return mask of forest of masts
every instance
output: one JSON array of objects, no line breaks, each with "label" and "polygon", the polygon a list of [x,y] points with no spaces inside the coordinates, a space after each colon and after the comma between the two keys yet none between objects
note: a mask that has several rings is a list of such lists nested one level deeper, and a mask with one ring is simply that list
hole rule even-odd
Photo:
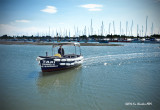
[{"label": "forest of masts", "polygon": [[[35,38],[41,38],[39,37],[46,38],[71,38],[80,38],[82,39],[93,38],[91,39],[95,38],[95,39],[99,38],[103,39],[104,38],[134,38],[136,37],[141,38],[152,37],[156,38],[160,38],[160,36],[159,31],[156,35],[154,32],[154,26],[153,21],[150,29],[150,33],[148,33],[148,15],[146,18],[146,23],[145,28],[142,24],[141,28],[137,23],[137,31],[136,35],[137,36],[133,35],[133,24],[134,26],[133,19],[130,26],[128,25],[128,21],[126,21],[126,27],[125,31],[122,27],[121,21],[120,20],[119,31],[119,35],[116,34],[115,23],[114,21],[108,25],[108,29],[104,28],[104,24],[102,20],[102,23],[100,29],[97,30],[99,31],[94,31],[92,20],[91,18],[91,21],[90,28],[85,26],[83,31],[79,30],[78,27],[74,27],[74,33],[72,36],[70,30],[65,30],[62,32],[61,28],[59,32],[57,30],[55,31],[51,30],[53,31],[51,32],[50,26],[48,32],[44,33],[37,33],[37,35],[32,35],[30,36],[26,35],[22,35],[10,36],[4,35],[0,37],[2,38],[6,38],[10,37],[19,38],[30,38],[28,37]],[[112,33],[111,31],[112,29]]]}]

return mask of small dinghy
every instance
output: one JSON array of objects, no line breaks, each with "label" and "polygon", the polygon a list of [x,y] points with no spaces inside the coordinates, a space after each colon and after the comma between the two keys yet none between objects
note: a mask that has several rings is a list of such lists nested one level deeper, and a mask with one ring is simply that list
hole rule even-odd
[{"label": "small dinghy", "polygon": [[[41,67],[42,72],[51,72],[59,70],[62,70],[75,67],[78,66],[80,66],[83,62],[83,56],[81,55],[81,51],[80,44],[78,43],[68,42],[70,43],[53,43],[52,52],[52,56],[48,56],[46,51],[46,56],[40,56],[36,58],[38,59],[36,59],[39,63],[39,64]],[[55,48],[59,46],[59,47],[66,46],[73,46],[75,47],[74,52],[75,50],[74,54],[58,54],[60,53],[55,54]],[[77,47],[79,47],[79,52],[80,50],[79,54],[75,54],[77,53]],[[54,50],[54,54],[53,56],[53,52]]]}]

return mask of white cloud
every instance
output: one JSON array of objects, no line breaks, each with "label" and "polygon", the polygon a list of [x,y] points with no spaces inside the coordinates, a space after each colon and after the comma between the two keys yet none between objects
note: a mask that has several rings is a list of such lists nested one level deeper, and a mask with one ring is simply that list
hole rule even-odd
[{"label": "white cloud", "polygon": [[89,9],[87,10],[90,11],[102,11],[102,9],[103,5],[95,4],[86,4],[84,5],[80,5],[80,7],[85,8]]},{"label": "white cloud", "polygon": [[46,6],[46,8],[41,10],[43,12],[49,13],[53,14],[57,12],[57,8],[53,6]]},{"label": "white cloud", "polygon": [[92,9],[95,8],[99,8],[104,7],[102,5],[94,4],[87,4],[85,5],[81,5],[80,7]]},{"label": "white cloud", "polygon": [[11,31],[14,32],[14,30],[19,30],[17,28],[11,25],[5,24],[0,24],[0,33],[1,35],[6,34],[10,33],[9,34],[11,33]]},{"label": "white cloud", "polygon": [[15,22],[27,23],[31,22],[28,20],[16,20]]},{"label": "white cloud", "polygon": [[44,32],[44,33],[48,31],[46,28],[42,27],[36,27],[30,26],[32,27],[20,27],[8,24],[0,24],[0,36],[3,35],[7,34],[8,35],[12,35],[10,36],[15,35],[30,35],[34,34],[35,35],[39,32]]}]

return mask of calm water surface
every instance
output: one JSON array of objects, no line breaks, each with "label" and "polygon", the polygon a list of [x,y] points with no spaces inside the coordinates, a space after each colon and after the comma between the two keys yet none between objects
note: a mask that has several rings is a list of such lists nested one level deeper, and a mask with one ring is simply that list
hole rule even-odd
[{"label": "calm water surface", "polygon": [[[124,46],[114,47],[110,46],[102,47],[91,47],[87,46],[82,48],[82,52],[85,60],[82,66],[74,69],[63,71],[51,73],[42,73],[38,64],[36,57],[40,55],[44,55],[47,50],[51,56],[51,46],[20,45],[0,45],[0,90],[0,106],[1,110],[159,110],[160,94],[160,44],[136,44],[125,43]],[[143,103],[147,103],[147,102],[153,105],[130,105],[132,104]]]}]

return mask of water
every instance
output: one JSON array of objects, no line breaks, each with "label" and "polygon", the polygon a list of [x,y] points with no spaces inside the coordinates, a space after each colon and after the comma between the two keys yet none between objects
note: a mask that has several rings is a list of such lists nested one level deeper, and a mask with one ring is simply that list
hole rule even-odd
[{"label": "water", "polygon": [[[42,73],[38,64],[36,57],[40,55],[45,55],[46,49],[51,55],[51,46],[20,45],[0,45],[0,63],[1,61],[0,70],[0,106],[2,110],[123,110],[159,110],[160,94],[160,44],[137,44],[123,43],[124,46],[114,47],[107,47],[109,46],[101,47],[81,47],[85,59],[83,65],[80,67],[64,71],[57,72],[51,73]],[[147,103],[147,102],[153,105],[132,105],[134,104],[143,103]]]}]

